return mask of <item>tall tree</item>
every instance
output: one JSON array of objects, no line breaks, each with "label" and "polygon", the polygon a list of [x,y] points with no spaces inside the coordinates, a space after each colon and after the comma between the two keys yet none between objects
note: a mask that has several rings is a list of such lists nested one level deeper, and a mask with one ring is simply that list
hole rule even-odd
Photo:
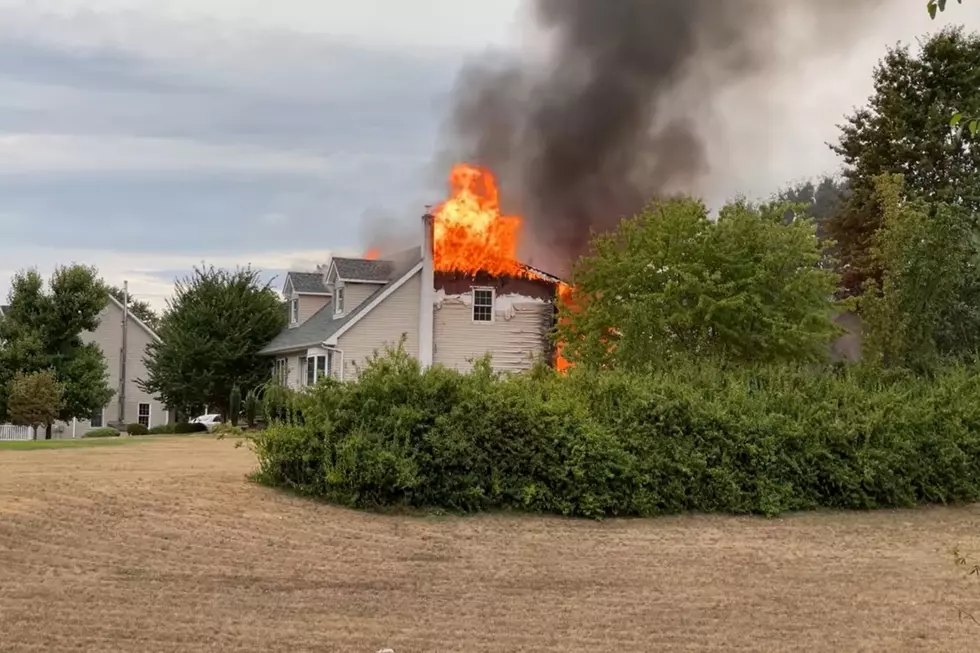
[{"label": "tall tree", "polygon": [[[830,176],[822,176],[816,182],[808,180],[791,185],[780,191],[777,196],[777,201],[803,206],[804,214],[815,222],[817,237],[824,240],[829,237],[828,224],[839,212],[848,194],[848,185],[846,179]],[[791,211],[790,216],[796,215]]]},{"label": "tall tree", "polygon": [[[135,317],[154,330],[158,329],[159,321],[159,317],[147,302],[140,300],[135,300],[130,294],[129,299],[129,310]],[[124,303],[125,293],[121,288],[114,286],[109,286],[108,290],[112,297],[121,303]]]},{"label": "tall tree", "polygon": [[195,269],[190,276],[176,283],[174,294],[160,323],[158,334],[163,342],[150,344],[146,360],[148,378],[139,382],[145,390],[161,397],[165,403],[186,415],[208,405],[217,407],[227,416],[232,388],[237,384],[246,392],[269,378],[269,363],[256,355],[286,324],[287,319],[279,296],[269,285],[260,282],[259,272],[248,268],[231,271],[209,267]]},{"label": "tall tree", "polygon": [[847,163],[844,174],[851,191],[840,213],[829,222],[829,233],[837,242],[843,267],[843,285],[849,294],[859,294],[867,277],[880,274],[871,255],[874,234],[881,223],[881,215],[875,193],[875,179],[882,174],[901,174],[905,179],[905,194],[922,196],[925,200],[965,207],[971,214],[980,211],[980,152],[962,130],[951,127],[949,117],[958,110],[970,115],[980,115],[980,98],[976,71],[980,69],[980,36],[955,28],[948,28],[926,39],[914,54],[907,46],[898,46],[890,50],[874,71],[874,92],[867,105],[848,117],[842,126],[839,142],[831,146]]},{"label": "tall tree", "polygon": [[[0,387],[7,386],[17,372],[28,373],[51,369],[64,391],[57,419],[68,421],[74,418],[87,418],[105,406],[114,394],[109,386],[105,358],[96,343],[85,343],[81,335],[98,327],[101,312],[108,301],[106,289],[94,268],[77,265],[56,268],[46,290],[42,278],[34,269],[14,275],[9,296],[9,308],[0,324]],[[0,413],[7,410],[7,399],[0,396]]]},{"label": "tall tree", "polygon": [[[594,238],[592,254],[580,260],[573,271],[571,297],[562,304],[557,336],[563,343],[563,355],[576,366],[645,369],[690,355],[736,362],[787,360],[803,361],[824,358],[836,330],[832,322],[836,273],[818,266],[823,255],[811,220],[801,215],[803,207],[778,204],[755,206],[740,202],[725,206],[713,222],[704,204],[690,198],[650,204],[639,216],[623,221],[616,231]],[[785,221],[786,210],[792,209],[799,219]]]},{"label": "tall tree", "polygon": [[980,265],[980,243],[969,220],[963,218],[963,208],[944,204],[930,204],[918,199],[910,201],[904,199],[903,179],[896,175],[881,175],[876,182],[876,195],[883,217],[882,226],[874,236],[873,259],[882,271],[881,281],[871,282],[860,304],[863,317],[868,352],[886,364],[907,366],[919,370],[926,369],[945,357],[970,358],[980,351],[980,278],[977,273]]}]

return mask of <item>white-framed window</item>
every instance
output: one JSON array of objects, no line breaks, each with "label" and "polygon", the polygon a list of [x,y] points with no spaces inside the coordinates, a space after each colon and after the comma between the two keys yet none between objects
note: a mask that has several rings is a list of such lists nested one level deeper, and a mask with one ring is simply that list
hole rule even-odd
[{"label": "white-framed window", "polygon": [[290,323],[294,325],[298,323],[299,319],[299,298],[293,298],[290,303]]},{"label": "white-framed window", "polygon": [[335,314],[344,314],[344,287],[341,285],[335,285],[333,292],[333,301],[335,310]]},{"label": "white-framed window", "polygon": [[105,410],[104,408],[96,411],[91,415],[90,422],[92,428],[102,428],[104,425],[104,414]]},{"label": "white-framed window", "polygon": [[138,423],[147,428],[150,428],[151,422],[151,405],[148,403],[138,403]]},{"label": "white-framed window", "polygon": [[287,360],[284,358],[280,358],[275,360],[274,371],[274,377],[280,384],[285,385],[288,378],[288,373]]},{"label": "white-framed window", "polygon": [[494,300],[495,292],[493,288],[474,288],[472,292],[472,318],[474,322],[494,322]]},{"label": "white-framed window", "polygon": [[321,378],[332,376],[333,364],[333,352],[328,352],[328,355],[312,356],[306,359],[306,372],[305,376],[307,385],[313,385]]}]

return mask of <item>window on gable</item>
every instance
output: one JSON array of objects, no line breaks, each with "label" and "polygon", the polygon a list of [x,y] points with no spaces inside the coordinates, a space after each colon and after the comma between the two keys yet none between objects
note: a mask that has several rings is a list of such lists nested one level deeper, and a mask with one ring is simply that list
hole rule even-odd
[{"label": "window on gable", "polygon": [[334,290],[333,300],[335,308],[335,313],[340,314],[344,313],[344,286],[337,286]]},{"label": "window on gable", "polygon": [[473,322],[493,322],[494,310],[494,289],[473,289]]},{"label": "window on gable", "polygon": [[149,403],[140,403],[138,406],[138,423],[147,428],[150,428],[150,423],[151,407]]},{"label": "window on gable", "polygon": [[290,320],[291,324],[296,324],[299,320],[299,300],[300,299],[296,298],[291,300],[290,304],[291,308],[290,313]]}]

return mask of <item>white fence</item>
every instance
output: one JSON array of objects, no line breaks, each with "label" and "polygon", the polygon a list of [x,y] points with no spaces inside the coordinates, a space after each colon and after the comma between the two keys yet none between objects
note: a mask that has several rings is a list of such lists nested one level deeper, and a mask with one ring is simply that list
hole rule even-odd
[{"label": "white fence", "polygon": [[0,424],[0,441],[27,440],[33,440],[35,435],[34,427],[26,426],[19,426],[7,424]]}]

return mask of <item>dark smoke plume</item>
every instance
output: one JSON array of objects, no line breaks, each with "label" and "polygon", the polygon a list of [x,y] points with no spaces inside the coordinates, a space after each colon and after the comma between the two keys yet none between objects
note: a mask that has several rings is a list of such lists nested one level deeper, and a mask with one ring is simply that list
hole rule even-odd
[{"label": "dark smoke plume", "polygon": [[[516,62],[474,62],[463,70],[456,89],[447,157],[490,166],[501,179],[503,200],[526,217],[529,262],[564,275],[571,261],[586,249],[591,230],[604,231],[657,195],[694,191],[711,168],[705,140],[713,137],[712,119],[729,108],[717,105],[724,90],[743,82],[758,84],[764,93],[766,77],[788,62],[777,54],[779,38],[797,38],[799,60],[845,46],[863,20],[869,20],[877,0],[535,0],[536,23],[550,36],[552,49],[542,62],[527,56]],[[802,19],[805,33],[788,36],[782,31],[787,19]]]}]

